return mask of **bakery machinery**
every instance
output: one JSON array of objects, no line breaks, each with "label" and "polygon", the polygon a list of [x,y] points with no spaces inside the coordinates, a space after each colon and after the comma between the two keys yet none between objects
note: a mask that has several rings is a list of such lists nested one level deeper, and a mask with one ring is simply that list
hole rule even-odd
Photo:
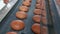
[{"label": "bakery machinery", "polygon": [[8,4],[6,4],[2,1],[4,0],[0,0],[0,23],[2,20],[12,8],[16,3],[18,0],[10,0]]}]

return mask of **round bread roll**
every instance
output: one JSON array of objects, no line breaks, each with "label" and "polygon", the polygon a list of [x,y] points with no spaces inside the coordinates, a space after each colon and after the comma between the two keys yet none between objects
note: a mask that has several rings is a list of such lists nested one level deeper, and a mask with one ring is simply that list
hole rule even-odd
[{"label": "round bread roll", "polygon": [[40,23],[40,15],[37,15],[33,16],[33,18],[34,22],[39,23]]},{"label": "round bread roll", "polygon": [[26,6],[20,6],[19,9],[21,11],[27,12],[28,11],[28,7]]},{"label": "round bread roll", "polygon": [[39,5],[41,1],[42,0],[36,0]]},{"label": "round bread roll", "polygon": [[41,34],[48,34],[48,30],[46,26],[43,26],[41,30]]},{"label": "round bread roll", "polygon": [[34,12],[34,14],[39,15],[40,15],[42,10],[38,9],[35,9]]},{"label": "round bread roll", "polygon": [[30,6],[30,2],[26,1],[24,1],[23,4],[25,6]]},{"label": "round bread roll", "polygon": [[12,21],[10,25],[13,30],[22,30],[25,26],[24,22],[21,20],[16,20]]},{"label": "round bread roll", "polygon": [[45,6],[45,1],[42,1],[42,2],[41,6],[42,4],[41,9],[45,10],[46,9]]},{"label": "round bread roll", "polygon": [[39,24],[36,23],[32,25],[32,31],[35,33],[40,34],[41,30],[40,32],[40,24]]},{"label": "round bread roll", "polygon": [[5,34],[17,34],[17,32],[8,32]]},{"label": "round bread roll", "polygon": [[36,4],[36,8],[39,9],[41,9],[41,5],[40,4]]},{"label": "round bread roll", "polygon": [[42,10],[42,16],[45,17],[47,16],[46,11],[47,10]]},{"label": "round bread roll", "polygon": [[27,14],[26,13],[22,11],[18,11],[16,14],[16,17],[20,19],[24,19],[27,18]]},{"label": "round bread roll", "polygon": [[41,8],[42,10],[46,10],[44,5],[42,5]]},{"label": "round bread roll", "polygon": [[47,23],[47,18],[46,17],[42,17],[42,23],[46,25]]}]

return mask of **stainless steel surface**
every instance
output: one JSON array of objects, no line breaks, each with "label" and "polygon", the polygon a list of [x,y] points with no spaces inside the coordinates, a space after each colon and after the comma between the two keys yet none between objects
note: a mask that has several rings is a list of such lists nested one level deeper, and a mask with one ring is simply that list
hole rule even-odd
[{"label": "stainless steel surface", "polygon": [[0,23],[2,20],[7,14],[10,10],[15,4],[18,0],[12,0],[12,1],[8,3],[2,11],[0,11]]}]

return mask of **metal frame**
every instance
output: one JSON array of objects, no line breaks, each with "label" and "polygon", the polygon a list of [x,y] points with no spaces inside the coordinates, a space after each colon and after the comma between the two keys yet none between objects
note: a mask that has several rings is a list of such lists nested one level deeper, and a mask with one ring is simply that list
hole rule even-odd
[{"label": "metal frame", "polygon": [[1,10],[0,15],[0,23],[2,20],[7,14],[15,4],[18,0],[14,0],[10,2],[6,5],[8,6],[5,6],[3,10]]}]

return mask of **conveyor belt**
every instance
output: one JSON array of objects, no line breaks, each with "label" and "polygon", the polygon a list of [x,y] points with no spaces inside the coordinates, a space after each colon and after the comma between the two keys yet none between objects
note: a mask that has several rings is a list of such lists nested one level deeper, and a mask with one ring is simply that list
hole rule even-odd
[{"label": "conveyor belt", "polygon": [[[22,5],[23,0],[18,0],[18,1],[14,7],[12,8],[8,14],[3,20],[0,25],[1,25],[0,28],[1,26],[0,31],[1,31],[0,34],[4,34],[9,31],[14,31],[14,30],[11,29],[10,24],[12,20],[18,20],[18,17],[17,19],[15,15],[18,10],[18,7]],[[33,12],[35,8],[36,2],[36,0],[32,0],[31,5],[29,8],[29,11],[27,12],[28,16],[27,19],[23,20],[24,21],[26,25],[25,24],[26,28],[25,26],[24,30],[18,31],[15,32],[18,32],[18,34],[24,34],[22,33],[27,34],[34,34],[31,30],[32,23],[33,25],[34,23],[32,19],[33,15],[34,16]],[[48,10],[46,11],[48,15],[50,14],[47,12]],[[47,17],[48,21],[50,18],[48,18],[49,16]],[[49,23],[51,21],[46,22]],[[45,25],[48,26],[50,24]],[[47,7],[46,9],[48,9]],[[48,30],[48,32],[49,32],[49,31]]]}]

